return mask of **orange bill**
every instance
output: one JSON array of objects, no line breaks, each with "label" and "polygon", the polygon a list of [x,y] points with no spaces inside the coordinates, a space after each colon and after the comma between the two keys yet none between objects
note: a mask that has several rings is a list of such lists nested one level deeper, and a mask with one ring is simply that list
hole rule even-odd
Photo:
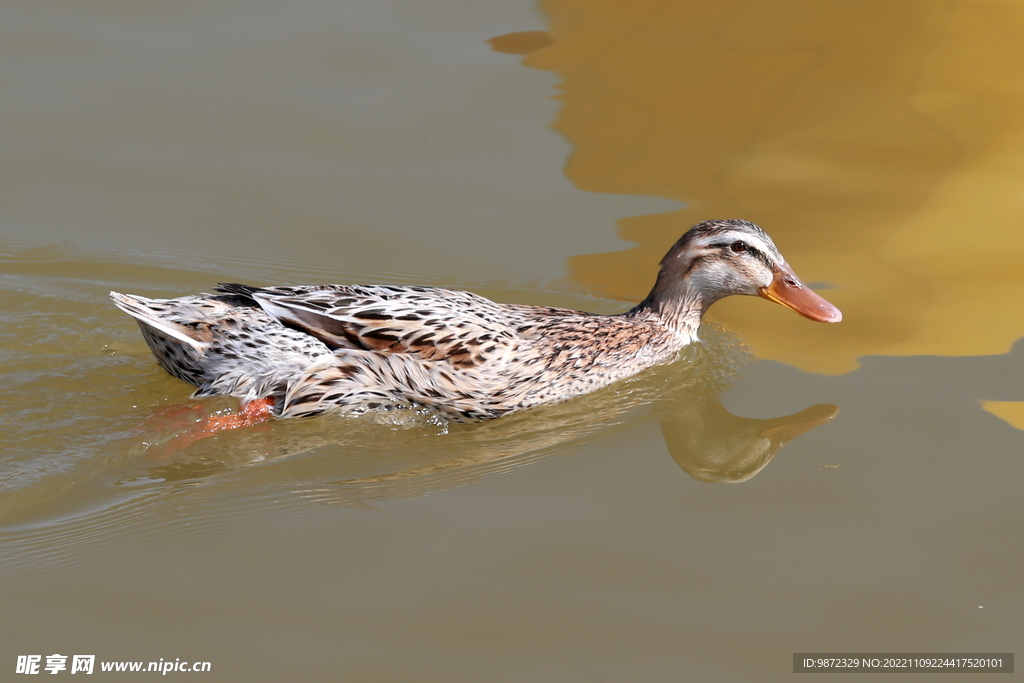
[{"label": "orange bill", "polygon": [[763,287],[759,290],[760,296],[785,306],[812,320],[820,322],[836,323],[842,321],[842,314],[838,309],[801,282],[789,266],[783,262],[776,268],[773,280],[767,287]]}]

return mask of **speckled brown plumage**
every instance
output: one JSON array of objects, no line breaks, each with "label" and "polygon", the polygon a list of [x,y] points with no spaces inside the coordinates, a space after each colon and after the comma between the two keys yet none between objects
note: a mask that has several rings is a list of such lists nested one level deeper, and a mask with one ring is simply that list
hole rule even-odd
[{"label": "speckled brown plumage", "polygon": [[424,406],[453,421],[477,421],[584,394],[674,358],[682,347],[694,341],[704,311],[717,299],[733,294],[760,294],[820,321],[838,321],[839,312],[798,282],[767,235],[751,222],[707,221],[688,231],[665,256],[651,295],[622,315],[605,316],[564,309],[496,303],[472,293],[435,288],[344,285],[270,287],[224,284],[213,294],[162,300],[110,293],[116,305],[136,318],[160,365],[173,375],[198,386],[197,396],[231,394],[246,401],[273,398],[272,412],[279,417],[308,417],[336,409],[357,411]]}]

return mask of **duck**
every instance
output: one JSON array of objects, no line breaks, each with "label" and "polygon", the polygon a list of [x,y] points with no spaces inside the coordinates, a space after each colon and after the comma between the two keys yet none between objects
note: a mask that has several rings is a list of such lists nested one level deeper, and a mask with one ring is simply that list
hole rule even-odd
[{"label": "duck", "polygon": [[223,282],[211,293],[160,300],[111,291],[113,304],[135,319],[158,364],[168,373],[197,387],[194,398],[227,395],[241,399],[239,415],[222,419],[210,429],[228,429],[276,418],[305,418],[336,411],[354,413],[400,409],[424,409],[449,422],[478,422],[583,395],[675,359],[683,348],[697,341],[702,318],[712,303],[731,295],[759,296],[789,308],[814,322],[839,323],[843,314],[799,279],[768,235],[757,224],[738,219],[704,221],[687,230],[663,257],[653,286],[646,298],[623,314],[605,315],[553,307],[499,303],[473,293],[433,287],[370,285],[254,286]]}]

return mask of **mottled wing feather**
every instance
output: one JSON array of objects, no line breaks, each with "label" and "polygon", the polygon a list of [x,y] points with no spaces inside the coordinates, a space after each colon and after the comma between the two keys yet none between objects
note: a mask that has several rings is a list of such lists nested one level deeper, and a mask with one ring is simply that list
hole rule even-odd
[{"label": "mottled wing feather", "polygon": [[284,323],[309,333],[335,349],[360,349],[386,353],[412,354],[426,360],[446,360],[455,367],[464,368],[474,367],[505,353],[516,336],[514,322],[505,306],[468,292],[418,287],[354,286],[332,285],[319,287],[268,287],[254,290],[251,295],[267,313]]}]

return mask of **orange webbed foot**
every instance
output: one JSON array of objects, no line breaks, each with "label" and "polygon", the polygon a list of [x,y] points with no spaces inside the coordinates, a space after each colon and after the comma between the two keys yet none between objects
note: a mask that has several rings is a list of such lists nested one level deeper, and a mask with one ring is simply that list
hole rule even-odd
[{"label": "orange webbed foot", "polygon": [[275,402],[274,398],[267,398],[254,400],[244,405],[239,413],[206,417],[205,420],[200,421],[198,431],[205,435],[209,435],[222,431],[244,427],[253,426],[272,419],[271,407]]},{"label": "orange webbed foot", "polygon": [[[183,429],[163,446],[163,456],[159,459],[164,459],[199,440],[229,430],[255,426],[273,419],[271,408],[276,400],[270,397],[251,401],[245,404],[238,413],[210,415],[196,419],[188,419]],[[181,409],[176,415],[195,415],[197,411],[206,412],[200,407]],[[159,416],[165,418],[169,413],[164,413]]]}]

